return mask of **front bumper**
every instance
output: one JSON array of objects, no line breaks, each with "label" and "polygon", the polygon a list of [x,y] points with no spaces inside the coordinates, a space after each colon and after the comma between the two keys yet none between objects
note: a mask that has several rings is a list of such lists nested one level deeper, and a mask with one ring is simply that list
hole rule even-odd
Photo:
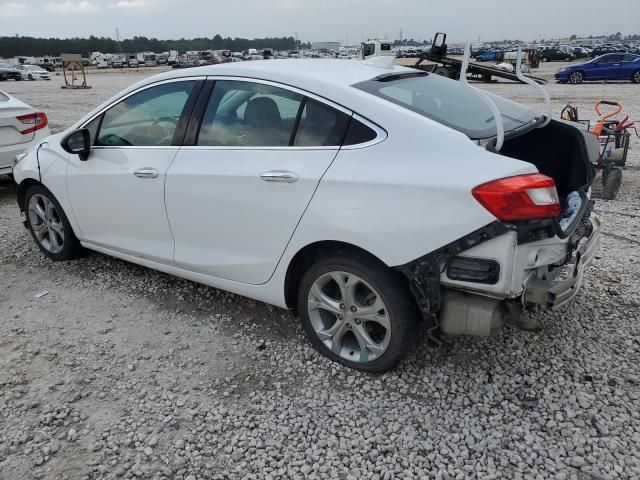
[{"label": "front bumper", "polygon": [[600,240],[601,228],[599,217],[592,214],[590,219],[592,228],[591,234],[581,241],[581,245],[577,249],[569,262],[554,276],[550,276],[545,279],[535,277],[533,273],[526,283],[522,298],[523,305],[536,304],[553,310],[557,310],[572,300],[578,293],[582,284],[584,270],[590,264],[598,249]]},{"label": "front bumper", "polygon": [[568,81],[570,72],[566,71],[567,72],[559,72],[555,74],[554,75],[555,80],[558,81]]}]

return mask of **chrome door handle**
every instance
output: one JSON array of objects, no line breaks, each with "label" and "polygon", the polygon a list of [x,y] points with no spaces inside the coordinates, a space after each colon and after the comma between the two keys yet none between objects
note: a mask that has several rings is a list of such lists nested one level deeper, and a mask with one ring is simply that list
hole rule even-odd
[{"label": "chrome door handle", "polygon": [[292,183],[296,182],[299,178],[297,175],[291,172],[283,171],[268,171],[270,172],[265,172],[260,175],[261,179],[267,182]]},{"label": "chrome door handle", "polygon": [[155,169],[151,168],[141,168],[139,169],[134,171],[134,175],[139,178],[156,178],[159,176],[159,172]]}]

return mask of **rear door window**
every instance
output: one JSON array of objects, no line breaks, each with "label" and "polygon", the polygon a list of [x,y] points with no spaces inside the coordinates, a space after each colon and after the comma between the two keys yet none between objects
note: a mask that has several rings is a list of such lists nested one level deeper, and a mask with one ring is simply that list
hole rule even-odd
[{"label": "rear door window", "polygon": [[329,106],[315,100],[307,98],[305,102],[304,108],[301,116],[293,145],[303,147],[334,146],[341,146],[349,120],[349,116]]},{"label": "rear door window", "polygon": [[285,89],[253,82],[229,80],[222,80],[216,82],[203,117],[197,141],[197,146],[256,147],[289,147],[303,101],[303,96]]}]

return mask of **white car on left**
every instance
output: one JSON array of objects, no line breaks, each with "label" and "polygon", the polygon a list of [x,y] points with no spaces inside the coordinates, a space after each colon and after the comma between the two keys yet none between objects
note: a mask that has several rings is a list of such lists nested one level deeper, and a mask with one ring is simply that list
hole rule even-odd
[{"label": "white car on left", "polygon": [[40,79],[45,80],[50,80],[51,78],[50,72],[39,66],[35,65],[17,65],[16,68],[21,72],[23,80],[36,80]]},{"label": "white car on left", "polygon": [[0,91],[0,175],[10,174],[17,156],[29,149],[51,134],[48,124],[48,119],[45,113],[39,111],[5,92]]}]

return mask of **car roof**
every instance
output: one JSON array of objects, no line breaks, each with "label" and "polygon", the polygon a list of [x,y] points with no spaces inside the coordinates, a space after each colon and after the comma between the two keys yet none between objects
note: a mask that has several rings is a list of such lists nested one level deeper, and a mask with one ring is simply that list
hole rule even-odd
[{"label": "car roof", "polygon": [[278,59],[276,60],[267,60],[235,62],[193,68],[185,71],[179,69],[149,78],[147,83],[154,83],[165,79],[180,78],[187,76],[236,76],[260,79],[291,85],[304,89],[306,85],[317,87],[323,85],[345,87],[374,78],[379,75],[395,72],[413,71],[411,69],[396,65],[386,68],[377,67],[366,61],[356,60],[316,59]]},{"label": "car roof", "polygon": [[176,69],[144,79],[119,93],[80,119],[73,127],[77,128],[97,112],[137,89],[159,82],[175,79],[187,79],[191,77],[217,76],[238,77],[270,81],[304,90],[356,111],[361,102],[354,103],[355,96],[364,96],[369,100],[370,95],[350,86],[384,74],[408,72],[413,72],[417,70],[392,64],[388,69],[375,65],[377,61],[394,61],[394,56],[387,57],[375,57],[369,60],[307,59],[287,59],[235,62],[184,69]]}]

